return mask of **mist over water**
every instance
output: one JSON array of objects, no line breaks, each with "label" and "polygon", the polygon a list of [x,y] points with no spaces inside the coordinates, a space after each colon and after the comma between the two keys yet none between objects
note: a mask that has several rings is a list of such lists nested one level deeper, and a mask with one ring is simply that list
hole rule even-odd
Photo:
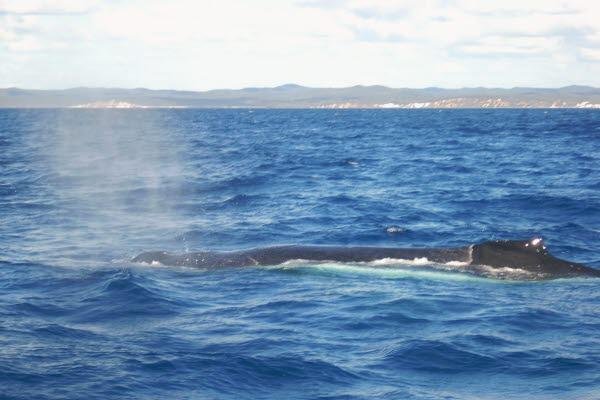
[{"label": "mist over water", "polygon": [[[125,259],[131,255],[126,252],[138,244],[173,236],[185,228],[177,212],[177,200],[186,177],[182,161],[186,142],[173,127],[167,127],[168,117],[157,113],[140,111],[132,112],[113,110],[90,111],[80,110],[58,110],[45,112],[42,128],[26,138],[24,152],[40,162],[31,164],[37,175],[36,189],[44,192],[50,204],[44,218],[54,229],[50,232],[34,230],[26,241],[35,249],[31,256],[41,252],[46,257],[52,254],[69,264],[68,257],[82,258],[90,262],[106,262],[116,258]],[[31,193],[38,197],[42,193]]]},{"label": "mist over water", "polygon": [[238,249],[281,244],[345,244],[409,247],[452,247],[490,239],[543,237],[553,255],[600,268],[600,113],[588,110],[0,110],[0,399],[224,398],[229,399],[440,399],[593,399],[600,391],[600,299],[597,279],[570,279],[547,282],[500,281],[432,268],[420,259],[401,266],[387,260],[364,264],[294,262],[272,267],[202,270],[136,265],[128,261],[140,252],[154,250]]}]

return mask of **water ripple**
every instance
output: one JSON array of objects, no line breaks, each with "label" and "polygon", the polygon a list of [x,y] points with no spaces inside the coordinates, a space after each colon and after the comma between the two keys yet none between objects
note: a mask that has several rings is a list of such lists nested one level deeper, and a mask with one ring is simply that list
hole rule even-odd
[{"label": "water ripple", "polygon": [[248,399],[593,399],[600,390],[599,282],[589,279],[568,279],[551,282],[500,281],[420,267],[298,263],[269,268],[239,268],[212,270],[133,265],[128,261],[139,252],[157,249],[179,252],[210,248],[227,250],[291,243],[417,247],[459,246],[481,240],[542,235],[555,255],[600,267],[600,140],[600,112],[579,110],[0,110],[0,399],[120,399],[191,398]]}]

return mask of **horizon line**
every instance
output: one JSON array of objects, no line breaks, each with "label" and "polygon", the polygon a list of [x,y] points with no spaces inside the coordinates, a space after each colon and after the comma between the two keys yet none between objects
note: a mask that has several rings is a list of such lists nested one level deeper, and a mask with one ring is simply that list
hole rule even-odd
[{"label": "horizon line", "polygon": [[545,89],[556,90],[570,88],[578,88],[600,89],[599,87],[589,85],[575,84],[554,87],[536,86],[515,86],[509,87],[489,86],[474,86],[452,87],[433,86],[419,87],[398,87],[376,84],[370,85],[358,84],[347,86],[309,86],[293,83],[287,83],[274,86],[247,86],[239,88],[220,88],[199,90],[197,89],[182,89],[166,88],[154,89],[146,87],[129,87],[107,86],[77,86],[61,88],[43,89],[22,87],[16,86],[0,87],[0,90],[18,90],[41,91],[62,91],[82,89],[98,90],[98,89],[121,90],[133,90],[166,91],[193,92],[199,93],[217,91],[239,91],[253,89],[282,89],[286,88],[311,89],[327,89],[331,90],[340,89],[363,88],[379,88],[397,90],[429,90],[433,89],[442,90],[464,90],[473,89],[502,90],[525,89]]}]

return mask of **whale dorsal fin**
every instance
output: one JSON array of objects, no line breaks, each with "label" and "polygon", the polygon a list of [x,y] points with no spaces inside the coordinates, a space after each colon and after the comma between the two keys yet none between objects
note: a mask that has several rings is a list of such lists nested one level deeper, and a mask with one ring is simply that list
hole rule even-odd
[{"label": "whale dorsal fin", "polygon": [[542,237],[535,237],[528,240],[496,240],[481,243],[473,247],[473,263],[478,264],[482,264],[497,267],[536,267],[541,265],[544,257],[548,255],[548,252]]}]

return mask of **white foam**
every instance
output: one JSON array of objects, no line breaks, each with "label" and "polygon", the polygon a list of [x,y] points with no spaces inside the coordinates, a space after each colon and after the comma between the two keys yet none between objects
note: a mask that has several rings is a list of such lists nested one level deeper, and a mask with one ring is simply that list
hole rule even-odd
[{"label": "white foam", "polygon": [[500,279],[517,280],[534,280],[538,279],[543,278],[543,274],[533,272],[518,268],[504,267],[495,267],[484,265],[477,265],[472,268],[477,271],[483,275],[490,278]]},{"label": "white foam", "polygon": [[425,257],[420,258],[408,259],[384,258],[367,262],[353,262],[345,263],[332,260],[319,261],[304,259],[299,259],[289,260],[278,265],[278,267],[294,266],[310,264],[310,265],[333,264],[360,266],[369,266],[373,267],[382,266],[393,266],[402,265],[417,266],[432,265],[436,264]]},{"label": "white foam", "polygon": [[385,258],[368,262],[361,262],[347,263],[332,261],[318,261],[302,259],[288,261],[279,265],[268,268],[278,269],[309,268],[323,271],[356,274],[377,275],[388,278],[422,277],[429,279],[438,279],[459,281],[464,280],[496,279],[501,282],[529,281],[543,279],[545,275],[518,268],[502,267],[501,268],[483,265],[473,265],[470,261],[461,261],[455,260],[444,263],[436,263],[424,257],[423,258],[403,259]]},{"label": "white foam", "polygon": [[441,280],[446,280],[459,281],[481,279],[474,275],[463,273],[456,273],[456,270],[437,268],[433,266],[430,268],[413,268],[416,266],[406,265],[403,267],[399,265],[387,268],[376,268],[364,266],[354,267],[342,266],[337,268],[345,272],[357,273],[380,276],[386,278],[419,278]]},{"label": "white foam", "polygon": [[[275,266],[265,267],[271,269],[282,269],[309,268],[318,271],[346,274],[355,274],[380,276],[384,278],[419,278],[441,280],[461,281],[468,280],[480,280],[484,278],[468,273],[456,273],[457,271],[464,272],[470,272],[463,268],[456,268],[469,264],[456,261],[450,265],[434,263],[426,258],[404,259],[385,258],[369,262],[363,262],[347,263],[332,261],[315,261],[303,259],[290,260]],[[424,266],[428,266],[432,268],[420,268]]]},{"label": "white foam", "polygon": [[444,264],[444,265],[458,267],[465,267],[471,264],[469,263],[471,262],[455,261],[450,261],[445,263]]},{"label": "white foam", "polygon": [[406,259],[384,258],[379,260],[375,260],[364,264],[376,266],[393,265],[402,264],[420,266],[433,264],[425,257],[421,257],[423,258]]},{"label": "white foam", "polygon": [[[319,261],[304,259],[299,259],[289,260],[276,266],[277,267],[290,267],[308,265],[331,265],[329,264],[356,266],[380,267],[385,266],[426,266],[439,267],[443,266],[454,267],[465,267],[471,264],[470,262],[458,261],[451,261],[444,263],[437,263],[432,261],[425,257],[416,257],[412,259],[388,258],[384,258],[367,262],[355,262],[345,263],[331,260],[327,261]],[[441,268],[447,270],[449,268]]]},{"label": "white foam", "polygon": [[[137,261],[131,262],[134,264],[144,266],[159,267],[163,267],[167,266],[163,264],[156,260],[151,260],[153,261]],[[128,260],[123,260],[126,261],[130,261]]]},{"label": "white foam", "polygon": [[401,233],[405,231],[405,229],[399,226],[394,225],[386,228],[386,232],[391,234],[396,233]]},{"label": "white foam", "polygon": [[274,266],[275,267],[298,266],[297,265],[311,264],[309,263],[313,262],[311,260],[303,259],[292,259],[278,265]]}]

